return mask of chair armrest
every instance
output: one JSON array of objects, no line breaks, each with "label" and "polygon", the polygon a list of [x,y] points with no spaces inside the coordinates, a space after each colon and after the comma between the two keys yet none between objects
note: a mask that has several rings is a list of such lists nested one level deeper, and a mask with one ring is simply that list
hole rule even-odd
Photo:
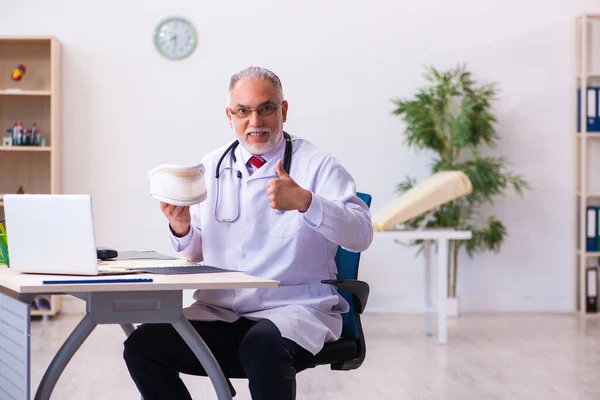
[{"label": "chair armrest", "polygon": [[355,311],[361,314],[366,306],[369,293],[369,286],[366,282],[358,280],[349,279],[343,280],[338,280],[332,279],[330,280],[322,280],[321,282],[324,284],[329,284],[337,288],[348,291],[354,295],[355,303]]}]

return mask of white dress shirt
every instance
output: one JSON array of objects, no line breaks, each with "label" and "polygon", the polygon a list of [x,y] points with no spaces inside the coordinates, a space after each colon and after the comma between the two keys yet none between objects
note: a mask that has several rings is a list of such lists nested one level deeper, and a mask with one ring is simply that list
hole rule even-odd
[{"label": "white dress shirt", "polygon": [[[285,140],[281,139],[272,151],[262,156],[267,162],[258,170],[247,162],[251,156],[240,144],[235,151],[237,161],[233,162],[231,154],[225,157],[221,165],[218,213],[216,207],[217,195],[216,164],[229,144],[210,153],[202,159],[206,172],[207,200],[191,207],[192,226],[186,237],[178,238],[169,230],[171,245],[185,259],[204,262],[205,264],[281,281],[281,287],[274,289],[200,290],[194,293],[195,303],[183,311],[190,320],[213,320],[234,321],[242,316],[251,319],[267,318],[274,322],[284,337],[292,340],[315,355],[326,342],[337,340],[341,334],[342,320],[340,313],[349,311],[349,305],[332,286],[320,283],[324,279],[336,279],[335,255],[339,245],[351,251],[362,251],[368,248],[374,238],[368,206],[356,194],[356,186],[351,176],[334,157],[302,139],[292,136],[293,154],[291,164],[290,177],[303,188],[312,192],[312,200],[307,212],[289,211],[279,214],[270,207],[266,191],[267,181],[277,177],[275,166],[278,159],[283,161]],[[217,222],[231,217],[235,222]],[[229,167],[233,168],[233,174],[226,171]],[[241,178],[236,177],[237,171],[241,171]]]}]

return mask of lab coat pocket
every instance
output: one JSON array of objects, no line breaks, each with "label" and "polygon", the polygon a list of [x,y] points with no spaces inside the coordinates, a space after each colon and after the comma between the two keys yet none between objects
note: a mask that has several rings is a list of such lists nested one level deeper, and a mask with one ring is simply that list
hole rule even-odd
[{"label": "lab coat pocket", "polygon": [[296,211],[288,211],[281,213],[271,209],[268,216],[269,226],[269,235],[275,238],[289,238],[295,236],[300,229],[300,214]]}]

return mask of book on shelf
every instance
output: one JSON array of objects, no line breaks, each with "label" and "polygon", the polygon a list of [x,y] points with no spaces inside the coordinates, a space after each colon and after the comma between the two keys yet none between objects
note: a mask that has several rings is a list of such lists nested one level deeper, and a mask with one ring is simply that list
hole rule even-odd
[{"label": "book on shelf", "polygon": [[592,205],[588,205],[586,208],[586,252],[600,252],[600,206]]},{"label": "book on shelf", "polygon": [[[587,105],[586,110],[587,132],[600,132],[599,98],[600,92],[600,86],[587,86]],[[577,88],[577,93],[577,132],[581,132],[581,88]]]},{"label": "book on shelf", "polygon": [[598,313],[598,265],[592,266],[587,266],[586,273],[586,312],[591,313]]}]

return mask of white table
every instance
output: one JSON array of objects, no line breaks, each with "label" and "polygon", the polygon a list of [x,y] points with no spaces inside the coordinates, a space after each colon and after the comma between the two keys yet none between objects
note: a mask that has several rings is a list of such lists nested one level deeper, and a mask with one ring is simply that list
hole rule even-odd
[{"label": "white table", "polygon": [[[425,331],[426,335],[432,335],[432,315],[433,311],[437,311],[438,327],[438,340],[439,344],[445,344],[447,341],[447,311],[446,306],[448,278],[448,262],[449,240],[467,240],[472,238],[472,231],[460,231],[452,229],[424,229],[422,230],[414,230],[392,231],[375,232],[375,236],[393,240],[404,241],[421,240],[425,240]],[[432,299],[431,258],[431,241],[436,241],[438,245],[437,266],[437,307],[433,308]]]},{"label": "white table", "polygon": [[[29,399],[30,371],[30,351],[29,347],[30,321],[30,303],[36,295],[69,294],[86,301],[86,314],[61,347],[46,370],[35,395],[36,400],[49,399],[53,389],[66,365],[89,335],[98,324],[120,324],[127,335],[134,331],[134,323],[156,322],[171,323],[193,351],[205,369],[215,389],[219,400],[232,400],[228,383],[214,357],[202,339],[182,313],[183,301],[182,290],[189,289],[211,290],[216,289],[268,288],[279,288],[279,281],[259,278],[236,272],[174,275],[141,274],[82,277],[51,275],[23,274],[14,272],[5,267],[0,267],[0,367],[0,398]],[[139,278],[152,278],[154,282],[44,284],[43,280],[59,280],[74,279],[81,280]],[[7,290],[17,293],[17,298],[6,294]]]}]

